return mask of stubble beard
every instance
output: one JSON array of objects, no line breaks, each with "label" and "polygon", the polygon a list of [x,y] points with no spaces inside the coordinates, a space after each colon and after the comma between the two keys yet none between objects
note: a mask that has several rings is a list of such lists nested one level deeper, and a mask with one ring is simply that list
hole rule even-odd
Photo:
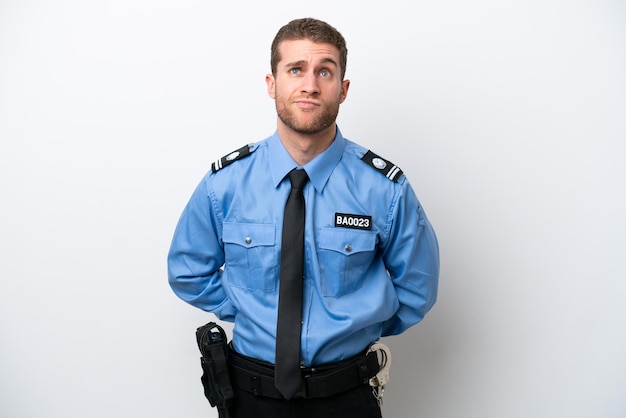
[{"label": "stubble beard", "polygon": [[302,112],[300,109],[292,110],[285,101],[277,99],[276,102],[276,109],[278,117],[287,127],[300,134],[311,135],[317,134],[323,131],[329,127],[335,122],[338,115],[339,107],[339,102],[332,103],[331,105],[323,106],[320,113],[316,117],[311,120],[300,120],[295,112]]}]

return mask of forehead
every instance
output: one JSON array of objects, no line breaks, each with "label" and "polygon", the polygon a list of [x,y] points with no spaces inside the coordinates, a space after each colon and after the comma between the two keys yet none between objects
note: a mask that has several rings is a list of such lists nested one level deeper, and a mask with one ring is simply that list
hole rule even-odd
[{"label": "forehead", "polygon": [[306,39],[300,40],[286,40],[281,43],[279,47],[281,55],[281,60],[278,65],[286,65],[295,62],[307,62],[311,63],[331,60],[338,64],[339,62],[339,51],[335,46],[325,43],[316,43]]}]

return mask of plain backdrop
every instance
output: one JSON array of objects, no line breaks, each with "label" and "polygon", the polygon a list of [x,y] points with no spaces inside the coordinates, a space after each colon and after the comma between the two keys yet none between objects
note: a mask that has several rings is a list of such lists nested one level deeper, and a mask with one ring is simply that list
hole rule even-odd
[{"label": "plain backdrop", "polygon": [[274,102],[266,94],[264,78],[269,69],[269,45],[279,27],[293,18],[311,16],[329,21],[347,37],[349,50],[348,77],[353,83],[338,118],[343,134],[399,165],[407,174],[439,235],[442,261],[439,301],[423,322],[402,335],[384,340],[393,350],[391,381],[385,392],[383,410],[386,418],[624,418],[626,414],[626,4],[623,0],[417,1],[214,2],[195,0],[124,0],[90,1],[0,0],[0,418],[217,417],[202,394],[195,328],[215,318],[178,300],[167,286],[166,255],[177,219],[192,191],[214,160],[246,143],[263,139],[275,130]]}]

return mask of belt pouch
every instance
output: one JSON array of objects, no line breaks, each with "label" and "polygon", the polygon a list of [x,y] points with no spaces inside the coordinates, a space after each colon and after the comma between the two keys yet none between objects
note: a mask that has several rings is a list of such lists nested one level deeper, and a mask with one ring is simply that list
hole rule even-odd
[{"label": "belt pouch", "polygon": [[196,335],[199,349],[202,355],[201,360],[201,364],[203,372],[201,379],[204,389],[204,393],[210,404],[213,408],[217,406],[220,418],[230,418],[229,409],[232,405],[234,394],[228,370],[228,354],[229,352],[227,338],[224,330],[214,322],[210,322],[196,330]]}]

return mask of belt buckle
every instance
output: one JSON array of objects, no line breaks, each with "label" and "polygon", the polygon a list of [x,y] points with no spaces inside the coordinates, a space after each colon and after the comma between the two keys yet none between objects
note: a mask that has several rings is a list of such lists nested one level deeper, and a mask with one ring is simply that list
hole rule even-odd
[{"label": "belt buckle", "polygon": [[306,379],[303,383],[302,387],[299,391],[294,394],[293,398],[302,398],[306,399],[308,398],[306,386]]},{"label": "belt buckle", "polygon": [[304,374],[303,372],[302,381],[302,385],[300,390],[298,390],[294,396],[294,398],[308,398],[308,393],[307,386],[308,379],[313,375],[309,374]]}]

